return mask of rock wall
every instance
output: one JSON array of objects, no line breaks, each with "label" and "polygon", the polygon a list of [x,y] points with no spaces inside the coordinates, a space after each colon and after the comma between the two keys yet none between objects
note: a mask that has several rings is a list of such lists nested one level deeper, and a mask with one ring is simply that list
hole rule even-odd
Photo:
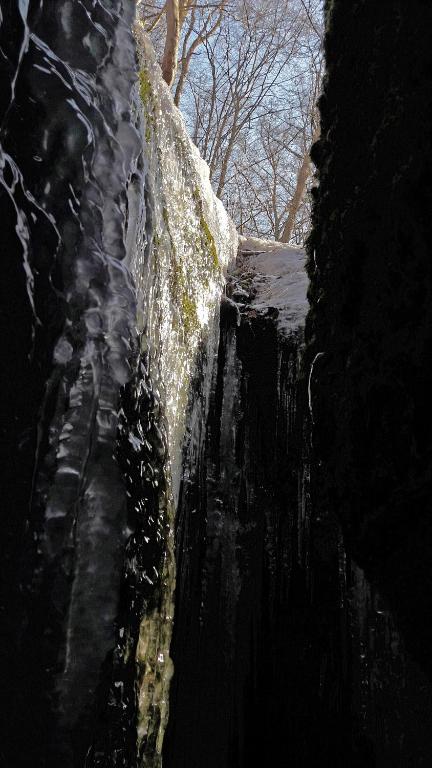
[{"label": "rock wall", "polygon": [[116,438],[118,397],[129,376],[130,340],[134,333],[135,299],[132,279],[124,267],[124,241],[126,188],[132,160],[138,149],[138,136],[130,121],[130,95],[134,74],[134,46],[130,27],[135,9],[132,0],[114,0],[108,5],[98,2],[44,4],[40,2],[1,3],[2,68],[1,141],[1,198],[3,228],[2,333],[3,358],[1,387],[2,429],[2,670],[2,756],[8,765],[72,765],[74,759],[83,761],[94,722],[94,695],[102,662],[115,643],[115,623],[121,576],[121,550],[126,539],[125,492],[113,454]]},{"label": "rock wall", "polygon": [[297,374],[302,333],[295,321],[287,337],[279,336],[275,318],[279,310],[267,306],[259,311],[251,307],[252,281],[256,271],[246,258],[231,272],[221,309],[220,339],[213,373],[209,403],[204,395],[202,375],[197,377],[193,392],[196,417],[185,451],[185,473],[181,489],[176,534],[178,569],[173,647],[174,672],[164,765],[175,768],[255,765],[278,755],[278,725],[289,727],[287,692],[290,688],[289,654],[280,653],[292,623],[290,596],[297,560],[302,558],[297,516],[302,484],[300,474],[301,419],[297,419]]},{"label": "rock wall", "polygon": [[[430,676],[430,652],[432,624],[431,561],[432,532],[430,510],[432,455],[430,387],[431,383],[431,216],[431,8],[423,2],[406,3],[342,2],[335,0],[326,4],[326,78],[321,101],[321,138],[312,151],[320,183],[315,192],[313,231],[309,244],[310,310],[306,332],[314,456],[314,505],[318,514],[333,509],[341,523],[348,552],[362,568],[391,609],[412,661],[421,666],[419,689],[427,690],[426,676]],[[401,752],[397,758],[403,764],[427,764]],[[415,690],[407,711],[430,711],[416,703]]]},{"label": "rock wall", "polygon": [[[124,605],[124,633],[118,646],[121,695],[117,697],[116,731],[134,733],[137,721],[137,763],[147,767],[160,765],[163,740],[169,712],[169,689],[173,669],[170,654],[176,575],[174,531],[178,497],[183,468],[183,447],[195,418],[192,392],[198,370],[202,376],[203,396],[207,405],[219,330],[219,307],[227,264],[235,259],[237,247],[236,229],[211,188],[208,169],[187,134],[182,116],[174,106],[171,93],[164,82],[150,42],[140,26],[136,25],[138,80],[132,93],[133,117],[142,142],[128,190],[128,264],[136,284],[138,351],[133,382],[125,389],[122,427],[118,456],[127,480],[130,536],[127,549],[126,570],[131,593]],[[135,709],[133,704],[135,688],[139,691]]]},{"label": "rock wall", "polygon": [[[174,672],[163,764],[168,768],[253,768],[269,764],[352,766],[375,766],[373,741],[364,726],[365,698],[365,664],[379,665],[379,654],[365,647],[366,624],[375,617],[366,604],[368,587],[358,574],[357,594],[353,592],[354,577],[336,517],[330,511],[316,516],[311,505],[308,388],[302,371],[303,335],[307,287],[303,252],[274,244],[250,240],[243,243],[237,264],[230,271],[221,313],[219,347],[208,406],[198,377],[193,391],[196,416],[185,454],[185,471],[180,497],[176,530],[177,572],[176,608],[172,649]],[[385,646],[384,632],[378,631],[379,642]]]},{"label": "rock wall", "polygon": [[236,253],[235,229],[211,190],[206,167],[191,144],[149,48],[138,29],[138,54],[132,33],[135,5],[131,0],[65,2],[1,3],[0,30],[3,54],[1,104],[1,195],[4,253],[1,313],[4,360],[1,383],[2,513],[1,756],[9,766],[106,766],[159,765],[172,667],[169,656],[174,583],[173,525],[182,459],[182,445],[188,422],[188,392],[195,369],[217,341],[219,296],[226,264]]}]

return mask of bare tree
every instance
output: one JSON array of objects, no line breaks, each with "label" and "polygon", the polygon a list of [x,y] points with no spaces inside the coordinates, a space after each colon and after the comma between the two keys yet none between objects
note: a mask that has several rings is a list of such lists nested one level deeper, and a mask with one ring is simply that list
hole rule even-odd
[{"label": "bare tree", "polygon": [[161,57],[165,80],[174,87],[175,103],[181,106],[193,139],[209,165],[212,184],[242,231],[286,241],[301,242],[307,232],[309,211],[307,190],[311,182],[310,146],[318,132],[315,105],[321,84],[322,40],[321,0],[166,0],[154,0],[154,6],[145,1],[145,25],[150,31]]},{"label": "bare tree", "polygon": [[[310,148],[308,147],[304,152],[297,172],[295,189],[288,206],[288,216],[280,237],[281,242],[289,243],[292,237],[298,213],[306,191],[307,185],[311,172]],[[312,142],[313,144],[318,138],[319,132],[317,127]]]},{"label": "bare tree", "polygon": [[227,5],[227,0],[220,0],[220,2],[216,2],[213,6],[209,5],[199,9],[192,7],[186,32],[183,39],[182,52],[180,60],[180,69],[178,81],[176,86],[174,100],[178,107],[193,56],[201,45],[202,45],[214,35],[222,21],[223,15]]},{"label": "bare tree", "polygon": [[320,128],[316,105],[321,86],[323,62],[322,51],[322,36],[319,32],[311,14],[311,2],[306,7],[306,1],[302,0],[302,4],[305,9],[313,30],[318,35],[319,47],[311,45],[309,49],[310,57],[310,85],[304,125],[303,142],[303,154],[297,169],[295,189],[288,206],[288,215],[280,238],[282,242],[289,243],[292,237],[297,217],[307,189],[307,185],[311,175],[312,165],[310,155],[311,146],[318,140]]},{"label": "bare tree", "polygon": [[[164,4],[157,3],[150,3],[138,0],[138,10],[140,19],[147,31],[153,34],[163,26],[163,32],[164,46],[161,58],[161,67],[163,76],[168,85],[173,85],[179,66],[179,77],[175,91],[175,102],[178,106],[192,57],[200,45],[214,33],[220,24],[228,0],[218,0],[198,3],[193,0],[165,0]],[[153,41],[159,49],[161,34]],[[180,44],[183,49],[179,58],[179,51]],[[161,24],[164,19],[165,25]]]},{"label": "bare tree", "polygon": [[226,17],[216,35],[210,40],[204,41],[206,78],[198,78],[190,84],[194,117],[194,137],[204,157],[209,164],[211,176],[214,180],[218,196],[223,193],[231,160],[236,146],[243,131],[252,129],[253,125],[266,113],[277,92],[283,98],[283,81],[286,76],[289,61],[295,53],[302,30],[301,20],[293,16],[291,20],[289,41],[286,32],[286,4],[276,0],[267,0],[259,5],[244,1],[237,4],[236,15]]}]

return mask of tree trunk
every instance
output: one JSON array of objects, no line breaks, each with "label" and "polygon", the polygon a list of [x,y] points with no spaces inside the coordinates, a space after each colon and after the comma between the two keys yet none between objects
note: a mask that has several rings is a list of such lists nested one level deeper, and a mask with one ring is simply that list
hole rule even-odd
[{"label": "tree trunk", "polygon": [[[282,232],[281,238],[281,242],[288,243],[291,239],[295,224],[297,214],[303,199],[311,170],[310,149],[306,150],[298,170],[297,175],[296,186],[293,197],[288,208],[288,217]],[[319,125],[315,128],[312,140],[312,146],[318,140],[319,134]]]},{"label": "tree trunk", "polygon": [[179,5],[178,0],[167,0],[166,7],[166,13],[167,31],[164,52],[162,62],[162,74],[166,83],[171,86],[174,80],[176,72],[180,30],[180,26]]},{"label": "tree trunk", "polygon": [[290,240],[293,232],[297,214],[304,196],[308,179],[310,174],[311,164],[309,152],[308,149],[305,153],[297,174],[296,186],[288,211],[288,217],[282,232],[281,238],[281,242],[288,243]]}]

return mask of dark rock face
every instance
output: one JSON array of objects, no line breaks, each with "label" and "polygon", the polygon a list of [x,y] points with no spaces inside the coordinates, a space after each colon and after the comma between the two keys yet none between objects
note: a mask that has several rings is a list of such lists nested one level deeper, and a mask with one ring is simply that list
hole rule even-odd
[{"label": "dark rock face", "polygon": [[138,152],[138,137],[130,121],[129,105],[135,65],[131,27],[134,11],[133,0],[30,2],[1,2],[1,162],[2,257],[1,304],[2,367],[1,394],[2,485],[1,706],[2,721],[1,756],[7,766],[73,766],[89,761],[95,722],[95,694],[115,645],[124,546],[127,535],[126,492],[114,455],[117,438],[117,411],[121,387],[129,380],[135,317],[134,287],[123,262],[125,256],[126,192],[132,160]]},{"label": "dark rock face", "polygon": [[391,599],[411,648],[426,665],[430,664],[431,592],[431,537],[430,498],[432,463],[431,412],[429,393],[431,382],[431,216],[431,112],[430,35],[431,9],[421,2],[409,9],[402,3],[394,3],[392,9],[371,3],[355,3],[348,10],[335,1],[328,19],[326,88],[321,103],[323,137],[314,151],[321,181],[314,213],[315,229],[310,243],[311,313],[307,330],[311,357],[322,351],[313,368],[312,389],[316,452],[323,459],[321,479],[329,503],[336,506],[355,556]]},{"label": "dark rock face", "polygon": [[328,3],[326,45],[327,69],[324,93],[321,100],[322,137],[313,152],[320,179],[314,206],[314,229],[309,245],[309,262],[311,311],[306,326],[315,458],[315,504],[318,511],[334,510],[341,522],[348,549],[390,604],[409,651],[427,674],[431,674],[432,616],[432,518],[431,513],[432,463],[432,271],[431,251],[432,235],[432,9],[429,3],[384,3],[334,0]]},{"label": "dark rock face", "polygon": [[303,336],[301,328],[287,335],[278,330],[277,310],[256,310],[238,275],[250,272],[246,257],[235,270],[235,280],[227,285],[228,298],[222,300],[219,349],[209,399],[199,375],[192,396],[189,440],[185,449],[185,471],[177,518],[177,579],[174,633],[171,653],[174,664],[169,721],[164,750],[164,765],[168,768],[255,768],[270,765],[382,768],[429,765],[432,746],[429,724],[432,718],[432,693],[425,675],[408,656],[388,604],[368,582],[346,548],[340,525],[332,507],[319,501],[319,487],[311,453],[308,381],[303,377]]},{"label": "dark rock face", "polygon": [[[178,566],[176,612],[172,653],[174,664],[170,717],[164,763],[171,767],[255,765],[255,759],[275,756],[274,716],[287,690],[286,654],[281,651],[290,621],[289,595],[297,549],[296,527],[298,480],[294,453],[287,468],[287,441],[297,446],[295,408],[297,340],[287,343],[283,351],[279,350],[274,322],[256,318],[237,327],[237,311],[233,302],[225,301],[221,310],[221,337],[206,426],[205,401],[197,422],[199,434],[192,435],[178,516],[177,545]],[[278,384],[282,387],[281,398],[289,402],[291,424],[287,412],[280,418]],[[260,744],[256,742],[255,732],[260,732]]]},{"label": "dark rock face", "polygon": [[366,738],[353,711],[351,647],[352,613],[347,599],[351,587],[341,539],[335,518],[312,520],[309,495],[306,384],[299,374],[302,341],[301,328],[286,337],[279,333],[272,311],[260,314],[246,305],[237,306],[229,299],[222,302],[219,353],[208,403],[198,378],[192,398],[196,416],[185,455],[186,470],[179,505],[177,529],[177,590],[172,656],[174,665],[169,722],[163,759],[167,768],[249,768],[274,764],[288,765],[371,766]]}]

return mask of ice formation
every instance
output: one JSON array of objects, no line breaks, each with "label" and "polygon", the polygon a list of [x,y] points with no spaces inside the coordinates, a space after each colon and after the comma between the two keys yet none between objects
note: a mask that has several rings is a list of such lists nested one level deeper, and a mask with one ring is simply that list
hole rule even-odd
[{"label": "ice formation", "polygon": [[[138,156],[128,195],[129,232],[128,237],[128,264],[134,278],[137,292],[137,323],[141,353],[145,356],[152,387],[158,392],[167,432],[167,450],[163,470],[165,489],[159,501],[162,511],[159,529],[156,525],[150,535],[163,542],[162,562],[152,564],[161,573],[155,603],[144,607],[137,648],[137,659],[139,667],[138,750],[146,765],[159,765],[168,711],[169,688],[172,672],[170,645],[174,610],[173,601],[175,577],[174,525],[182,473],[184,444],[193,419],[193,409],[190,405],[192,385],[199,369],[207,383],[204,387],[209,391],[214,358],[217,350],[219,307],[228,264],[235,260],[238,240],[235,227],[211,187],[208,168],[188,136],[182,116],[173,103],[172,95],[164,82],[150,42],[138,24],[135,29],[139,64],[138,81],[132,98],[135,122],[142,139],[142,153]],[[134,505],[140,509],[146,508],[145,493],[142,498],[134,498]],[[136,421],[131,431],[139,442]]]}]

